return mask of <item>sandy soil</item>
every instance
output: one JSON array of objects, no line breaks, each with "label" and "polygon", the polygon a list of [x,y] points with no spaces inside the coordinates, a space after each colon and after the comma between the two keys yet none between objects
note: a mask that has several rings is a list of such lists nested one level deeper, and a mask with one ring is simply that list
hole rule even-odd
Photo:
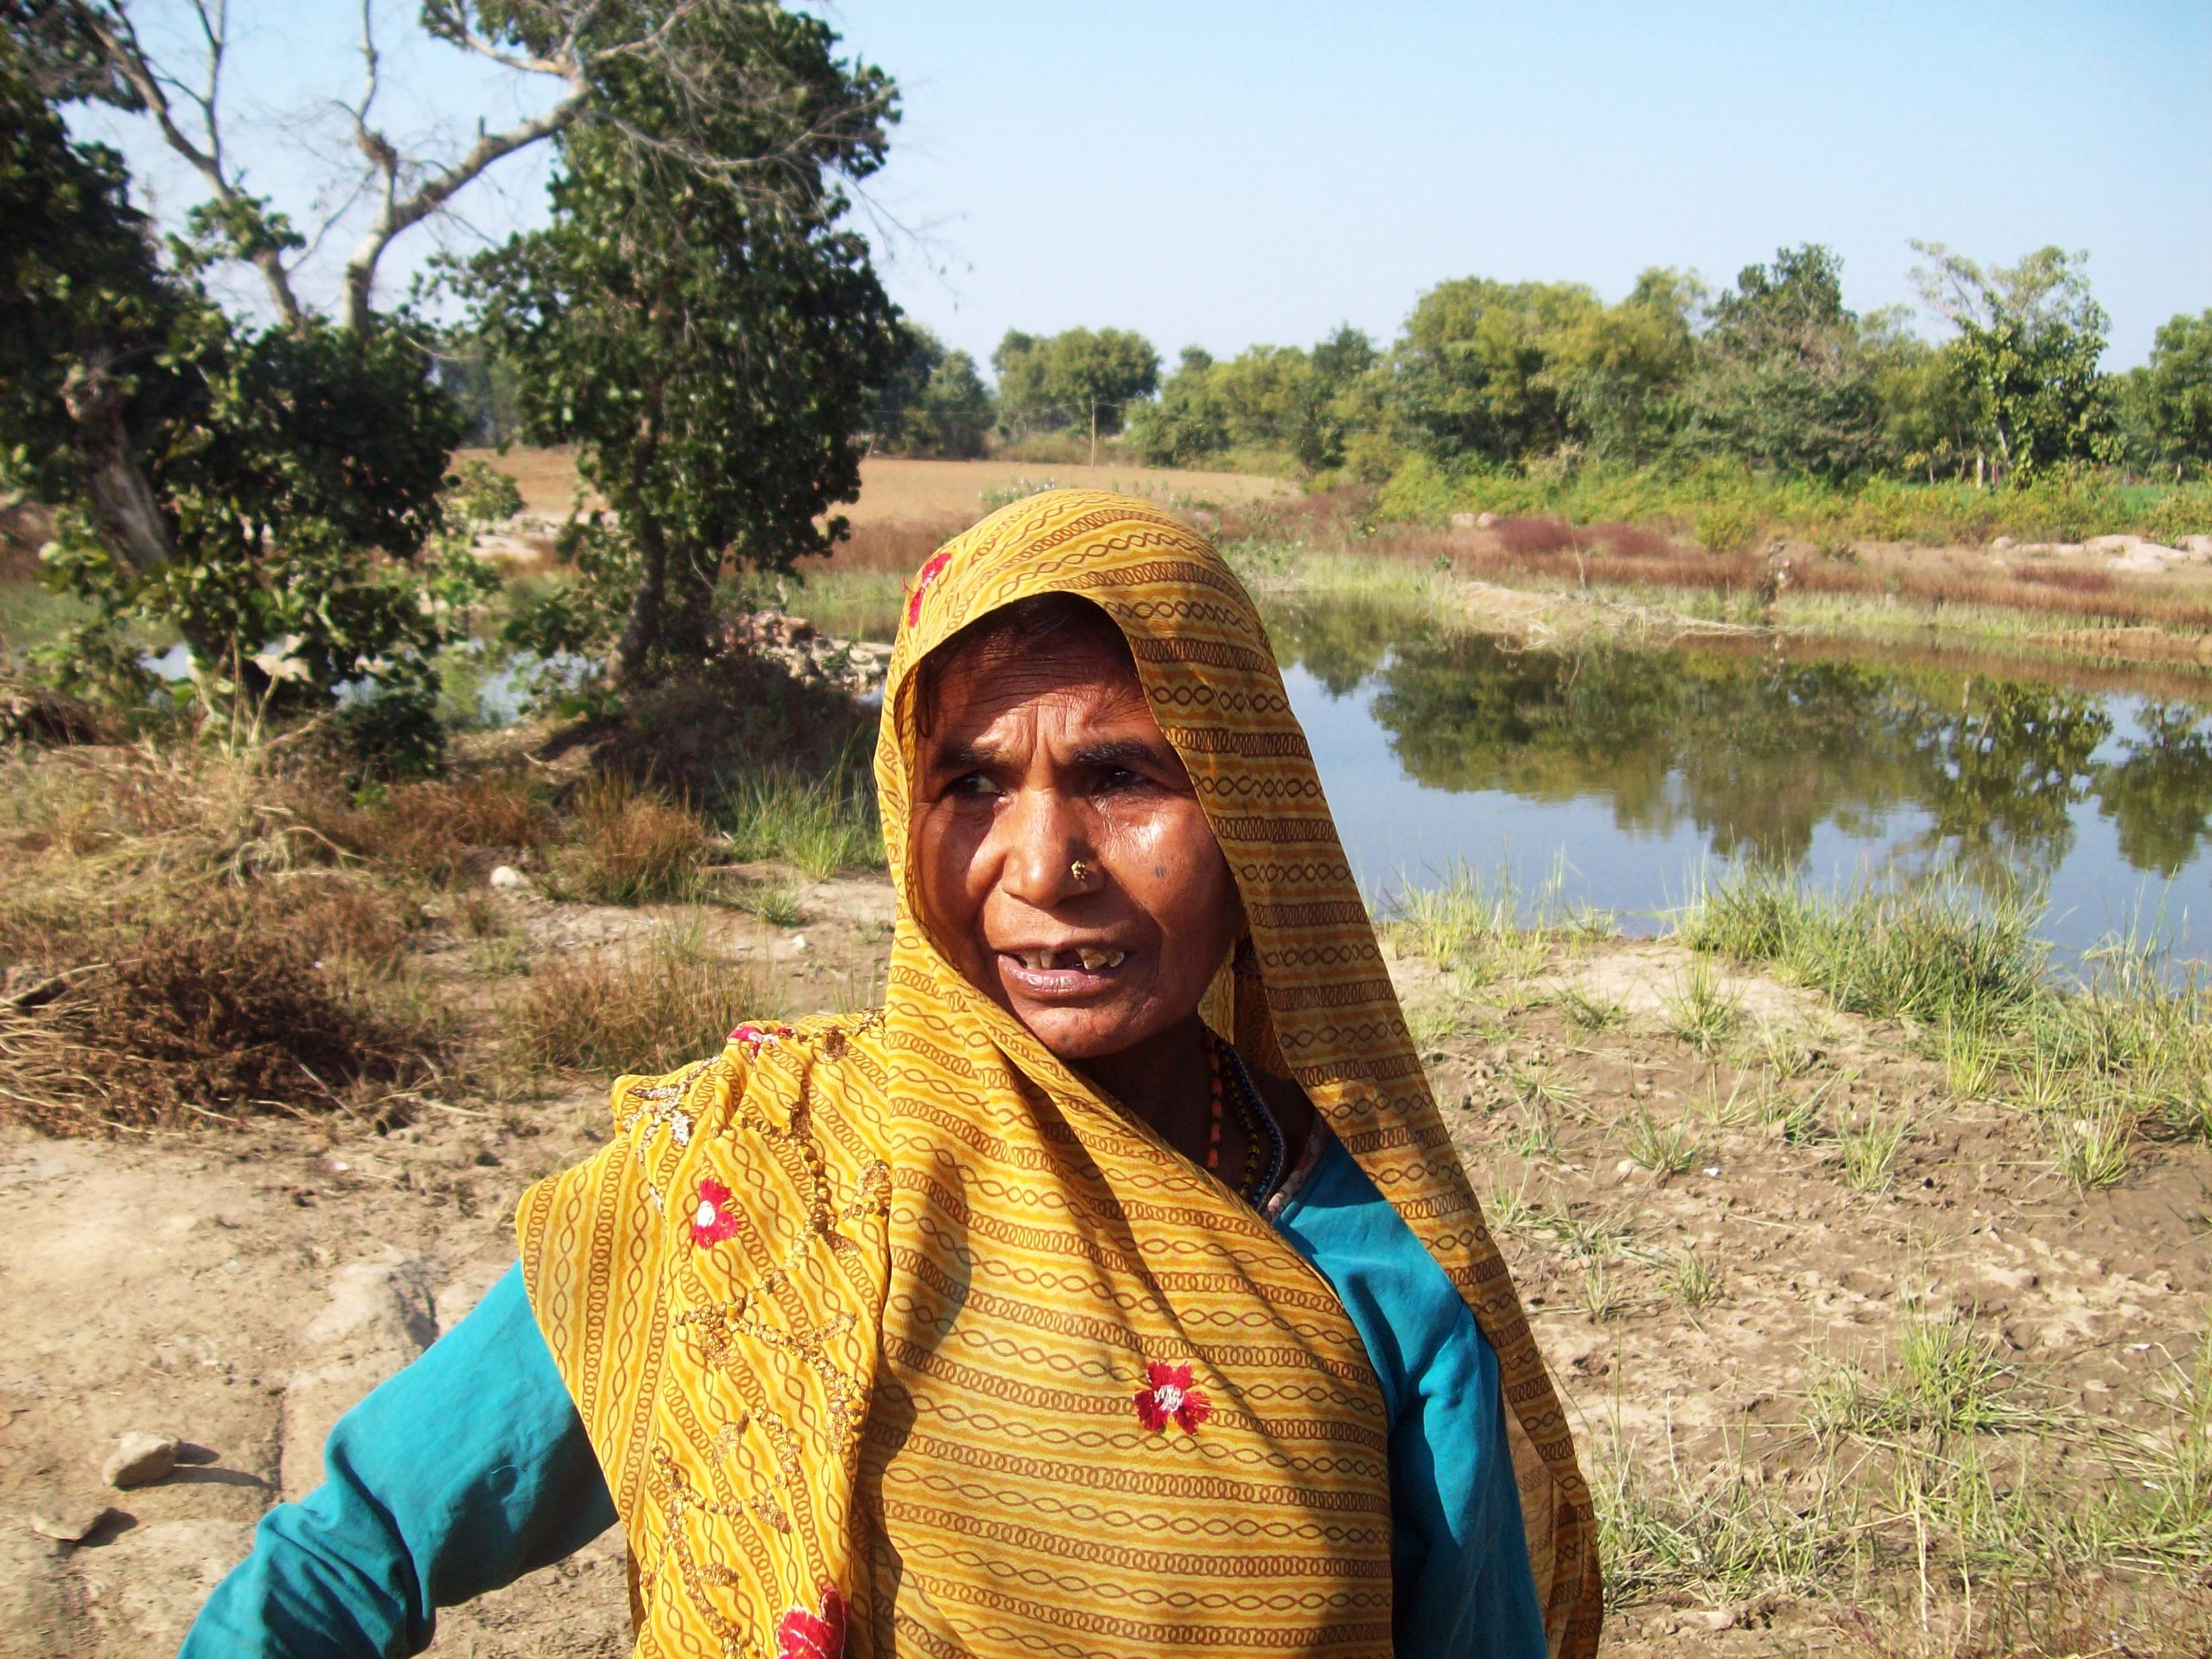
[{"label": "sandy soil", "polygon": [[[1740,1073],[1665,1033],[1662,1010],[1686,963],[1672,944],[1613,941],[1555,950],[1533,979],[1462,988],[1417,961],[1395,964],[1456,1139],[1498,1220],[1544,1349],[1580,1418],[1586,1455],[1686,1483],[1746,1466],[1780,1472],[1803,1460],[1805,1392],[1826,1361],[1878,1362],[1914,1309],[1975,1309],[2047,1411],[2121,1429],[2147,1419],[2155,1372],[2191,1347],[2212,1290],[2203,1218],[2212,1198],[2212,1153],[2202,1144],[2142,1147],[2124,1184],[2085,1198],[2058,1178],[2015,1116],[1953,1102],[1894,1030],[1832,1014],[1817,997],[1753,977],[1727,981],[1747,1021],[1797,1034],[1808,1058],[1798,1091],[1911,1111],[1917,1125],[1887,1192],[1850,1191],[1818,1147],[1792,1145],[1729,1107]],[[300,1124],[122,1143],[0,1139],[0,1298],[10,1322],[0,1380],[0,1655],[136,1656],[171,1650],[210,1585],[245,1552],[256,1516],[315,1480],[320,1437],[340,1409],[460,1317],[511,1261],[510,1209],[532,1179],[588,1153],[603,1132],[599,1086],[582,1082],[534,1098],[434,1107],[399,1130]],[[570,1562],[444,1616],[435,1654],[572,1659],[628,1651],[621,1540],[612,1534]],[[876,994],[890,905],[880,878],[812,886],[804,924],[786,932],[718,911],[714,948],[769,975],[787,1008],[854,1005]],[[1837,1601],[1724,1601],[1679,1594],[1626,1608],[1610,1621],[1607,1652],[1626,1656],[1890,1651],[1841,1636],[1852,1611]],[[533,953],[624,945],[672,919],[669,913],[554,904],[526,895],[501,899]],[[173,1479],[129,1493],[105,1490],[96,1471],[119,1435],[137,1430],[178,1437],[197,1449]],[[1638,1113],[1696,1127],[1698,1163],[1670,1180],[1646,1175],[1626,1155]],[[1583,1258],[1561,1236],[1564,1216],[1614,1238],[1614,1308],[1592,1319]],[[1718,1298],[1691,1311],[1668,1293],[1665,1264],[1688,1246],[1718,1270]],[[485,992],[457,929],[437,927],[425,962],[465,1001]],[[88,1502],[112,1512],[81,1546],[49,1543],[27,1521]],[[1595,1034],[1567,1023],[1556,994],[1567,986],[1621,1006],[1622,1021]],[[1528,1079],[1542,1074],[1559,1090],[1549,1145],[1526,1139]]]},{"label": "sandy soil", "polygon": [[[862,462],[862,492],[859,501],[836,508],[855,525],[901,520],[935,522],[952,518],[980,516],[982,491],[1013,486],[1024,479],[1191,498],[1224,504],[1296,492],[1288,481],[1244,474],[1105,465],[1094,467],[1018,461],[948,461],[873,457]],[[567,514],[576,484],[573,455],[566,450],[514,447],[502,455],[493,450],[463,450],[459,459],[482,459],[515,478],[529,513],[556,518]]]}]

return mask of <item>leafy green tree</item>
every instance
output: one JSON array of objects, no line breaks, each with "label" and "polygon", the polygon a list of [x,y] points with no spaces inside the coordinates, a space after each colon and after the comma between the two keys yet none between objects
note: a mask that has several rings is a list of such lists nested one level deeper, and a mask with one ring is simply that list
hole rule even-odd
[{"label": "leafy green tree", "polygon": [[1559,392],[1570,430],[1600,459],[1641,465],[1665,452],[1686,417],[1680,394],[1694,362],[1695,345],[1692,320],[1703,295],[1695,278],[1669,269],[1652,267],[1640,275],[1632,293],[1618,306],[1572,312],[1564,325],[1544,337],[1545,375]]},{"label": "leafy green tree", "polygon": [[1366,412],[1351,407],[1346,392],[1375,368],[1378,356],[1367,336],[1346,324],[1309,352],[1295,347],[1252,346],[1229,361],[1218,362],[1197,346],[1184,348],[1177,370],[1163,384],[1158,401],[1139,405],[1130,427],[1140,453],[1153,465],[1194,465],[1234,447],[1284,455],[1308,473],[1342,465],[1346,434]]},{"label": "leafy green tree", "polygon": [[2046,246],[2011,267],[1984,267],[1937,243],[1912,244],[1929,263],[1912,273],[1926,305],[1955,328],[1960,365],[1984,439],[1994,448],[1996,473],[2024,479],[2040,470],[2070,460],[2101,458],[2112,453],[2112,389],[2099,367],[2106,343],[2109,319],[2091,295],[2084,267],[2088,255]]},{"label": "leafy green tree", "polygon": [[1876,398],[1881,411],[1881,456],[1883,466],[1906,474],[1923,473],[1931,483],[1938,476],[1952,477],[1970,467],[1977,441],[1975,403],[1956,342],[1934,346],[1913,335],[1889,313],[1878,313],[1879,326],[1869,331],[1868,344],[1873,358]]},{"label": "leafy green tree", "polygon": [[942,459],[972,459],[981,456],[996,412],[991,396],[969,353],[947,349],[932,331],[915,325],[907,324],[907,349],[887,388],[874,422],[875,447],[884,453]]},{"label": "leafy green tree", "polygon": [[1127,428],[1141,458],[1150,465],[1196,466],[1229,447],[1227,418],[1215,380],[1218,366],[1212,356],[1194,344],[1182,349],[1177,368],[1161,386],[1158,399],[1140,404],[1130,417]]},{"label": "leafy green tree", "polygon": [[2147,464],[2197,471],[2212,465],[2212,308],[2197,316],[2179,314],[2158,328],[2148,364],[2130,374],[2125,396],[2130,423],[2136,430],[2137,444]]},{"label": "leafy green tree", "polygon": [[[619,619],[585,609],[571,617],[574,645],[592,647],[614,627],[616,676],[632,684],[708,650],[714,585],[726,563],[783,571],[799,556],[829,553],[846,526],[826,509],[858,494],[861,434],[911,344],[871,266],[864,239],[840,224],[848,207],[839,180],[864,178],[880,166],[895,106],[884,72],[836,56],[836,35],[817,18],[757,7],[733,17],[709,9],[670,14],[671,30],[709,32],[682,45],[734,82],[781,90],[704,112],[649,63],[617,69],[603,94],[609,119],[576,124],[562,135],[551,224],[475,259],[470,271],[486,330],[523,368],[522,409],[533,438],[577,444],[580,474],[613,507],[615,524],[581,527],[571,536],[597,578],[591,592],[623,606]],[[678,142],[713,155],[782,157],[773,198],[662,154]]]},{"label": "leafy green tree", "polygon": [[1157,351],[1140,334],[1123,330],[1075,328],[1046,337],[1010,330],[993,354],[992,362],[998,377],[1000,426],[1012,436],[1073,428],[1088,431],[1093,421],[1100,435],[1118,434],[1137,401],[1151,397],[1158,387],[1159,359]]},{"label": "leafy green tree", "polygon": [[156,258],[145,221],[128,204],[124,167],[111,150],[70,143],[59,118],[0,55],[0,216],[9,226],[0,298],[0,486],[58,509],[58,538],[46,557],[56,576],[100,606],[103,623],[60,659],[76,678],[132,668],[111,629],[132,615],[161,619],[180,629],[208,684],[316,702],[342,683],[373,677],[404,697],[419,725],[435,691],[428,657],[444,640],[470,572],[446,559],[414,568],[441,519],[438,499],[448,453],[460,434],[451,404],[428,380],[423,356],[395,331],[362,337],[312,319],[259,331],[234,325],[201,289],[191,259],[168,269]]},{"label": "leafy green tree", "polygon": [[1712,305],[1710,328],[1701,342],[1692,398],[1697,441],[1757,468],[1840,480],[1867,470],[1880,458],[1883,414],[1876,379],[1877,368],[1858,317],[1842,302],[1840,259],[1825,246],[1808,244],[1779,251],[1771,264],[1748,265]]},{"label": "leafy green tree", "polygon": [[1582,284],[1526,283],[1509,285],[1481,277],[1445,282],[1421,295],[1394,351],[1393,402],[1415,445],[1437,459],[1510,463],[1559,447],[1572,436],[1571,414],[1547,356],[1548,342],[1602,309],[1594,292]]}]

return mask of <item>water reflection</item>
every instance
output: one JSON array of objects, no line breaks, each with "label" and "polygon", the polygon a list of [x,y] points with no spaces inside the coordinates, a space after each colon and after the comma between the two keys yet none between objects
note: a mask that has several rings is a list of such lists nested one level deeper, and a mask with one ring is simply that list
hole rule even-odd
[{"label": "water reflection", "polygon": [[2212,734],[2206,708],[2186,696],[2006,678],[1944,665],[1863,659],[1799,660],[1770,649],[1528,649],[1491,636],[1449,633],[1395,613],[1352,606],[1304,606],[1269,618],[1279,654],[1334,698],[1363,708],[1411,788],[1607,812],[1621,842],[1695,840],[1705,854],[1802,870],[1822,838],[1912,869],[1950,868],[1988,890],[2045,891],[2092,835],[2094,862],[2139,889],[2142,874],[2167,878],[2203,866],[2212,848]]}]

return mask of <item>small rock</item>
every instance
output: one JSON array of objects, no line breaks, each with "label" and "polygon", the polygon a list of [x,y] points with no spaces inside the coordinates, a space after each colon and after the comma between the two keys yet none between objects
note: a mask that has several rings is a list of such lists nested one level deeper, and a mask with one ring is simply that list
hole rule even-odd
[{"label": "small rock", "polygon": [[1636,1079],[1632,1087],[1632,1093],[1639,1097],[1648,1097],[1652,1094],[1654,1086],[1651,1079],[1646,1076]]},{"label": "small rock", "polygon": [[1508,1044],[1501,1042],[1492,1048],[1489,1054],[1489,1061],[1494,1066],[1502,1067],[1509,1063],[1510,1057],[1510,1049]]},{"label": "small rock", "polygon": [[2000,535],[1993,540],[1990,544],[1993,549],[1999,550],[2005,550],[2012,549],[2017,544],[2014,538],[2008,535]]},{"label": "small rock", "polygon": [[150,1485],[166,1479],[175,1468],[178,1444],[173,1439],[138,1432],[125,1435],[102,1467],[102,1478],[112,1486],[122,1491]]},{"label": "small rock", "polygon": [[2153,574],[2164,571],[2172,564],[2182,562],[2185,556],[2177,550],[2147,542],[2132,544],[2110,560],[2111,568]]},{"label": "small rock", "polygon": [[527,878],[520,872],[507,864],[493,867],[489,878],[489,885],[495,890],[510,891],[526,889],[528,884]]},{"label": "small rock", "polygon": [[34,1513],[30,1519],[31,1530],[40,1536],[64,1544],[78,1544],[92,1534],[113,1511],[104,1504],[88,1503],[68,1505],[49,1512]]},{"label": "small rock", "polygon": [[1477,514],[1475,520],[1476,528],[1486,530],[1494,527],[1499,520],[1498,514],[1486,511]]},{"label": "small rock", "polygon": [[805,951],[808,947],[808,942],[804,933],[793,935],[790,942],[793,951]]},{"label": "small rock", "polygon": [[1476,514],[1458,511],[1449,515],[1449,527],[1455,531],[1472,531],[1478,527]]},{"label": "small rock", "polygon": [[2180,538],[2179,544],[2193,560],[2203,561],[2212,559],[2212,535],[2197,534]]}]

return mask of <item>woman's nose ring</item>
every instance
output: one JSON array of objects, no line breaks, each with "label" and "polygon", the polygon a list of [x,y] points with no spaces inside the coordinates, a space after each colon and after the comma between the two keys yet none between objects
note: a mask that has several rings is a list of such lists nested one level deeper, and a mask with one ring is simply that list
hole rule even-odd
[{"label": "woman's nose ring", "polygon": [[1078,885],[1086,884],[1093,873],[1091,866],[1080,859],[1071,863],[1069,869],[1070,877]]}]

